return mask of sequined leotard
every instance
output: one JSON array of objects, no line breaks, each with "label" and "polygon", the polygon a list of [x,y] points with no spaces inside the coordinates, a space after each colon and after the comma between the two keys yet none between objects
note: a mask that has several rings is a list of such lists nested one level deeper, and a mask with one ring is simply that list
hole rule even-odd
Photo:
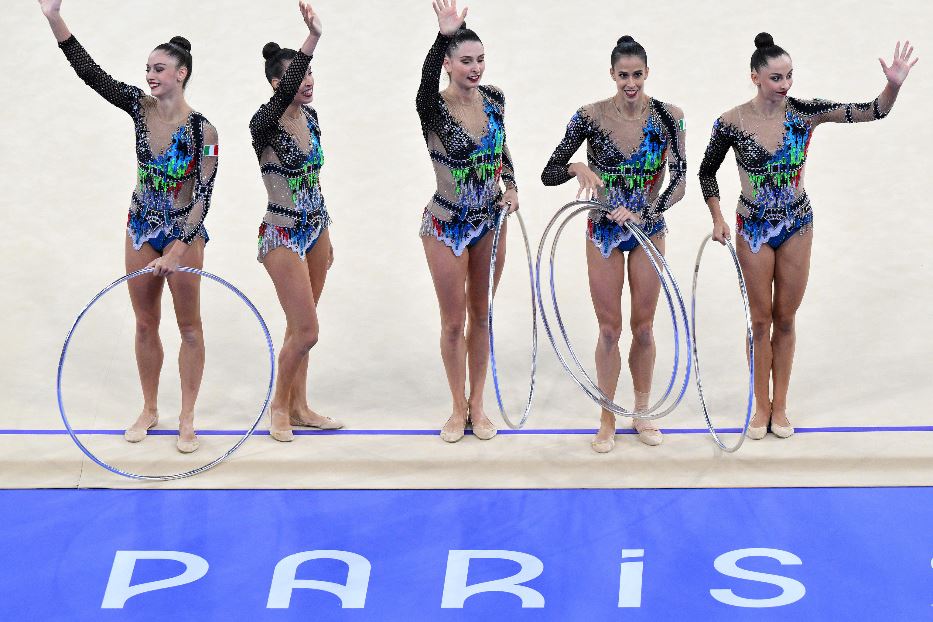
[{"label": "sequined leotard", "polygon": [[[635,123],[622,117],[614,101],[610,98],[580,108],[571,118],[564,136],[545,167],[541,177],[544,184],[550,186],[559,185],[573,178],[567,171],[568,162],[583,142],[587,141],[587,160],[590,169],[602,179],[604,187],[599,189],[599,200],[612,208],[624,207],[642,218],[640,228],[649,236],[666,233],[663,213],[684,196],[686,170],[684,118],[680,108],[650,98],[643,123]],[[588,221],[588,237],[605,258],[614,250],[629,251],[639,246],[637,240],[627,228],[619,225],[600,212],[593,211]],[[665,191],[661,191],[665,170],[665,161],[670,172],[670,180]]]},{"label": "sequined leotard", "polygon": [[135,125],[137,164],[137,182],[131,198],[127,228],[134,247],[138,251],[147,242],[160,253],[170,241],[178,239],[189,245],[197,236],[208,237],[203,224],[209,208],[217,164],[217,132],[204,116],[192,111],[183,125],[166,124],[158,118],[155,98],[144,94],[141,89],[115,80],[98,66],[75,37],[71,36],[58,44],[79,77],[106,100],[130,115]]},{"label": "sequined leotard", "polygon": [[514,170],[507,145],[504,121],[505,98],[501,91],[491,86],[478,86],[487,119],[486,133],[480,138],[474,138],[454,116],[439,91],[440,77],[449,37],[439,33],[425,60],[416,102],[424,136],[436,174],[437,189],[424,212],[420,235],[435,237],[451,248],[455,255],[460,256],[465,248],[476,242],[492,227],[499,209],[497,203],[501,197],[500,178],[507,188],[515,188]]},{"label": "sequined leotard", "polygon": [[311,57],[299,51],[291,61],[274,94],[253,116],[249,125],[254,148],[268,195],[267,210],[259,230],[259,258],[260,263],[270,251],[279,246],[288,247],[303,259],[316,243],[324,229],[331,224],[322,193],[319,177],[324,158],[320,140],[321,132],[316,111],[306,104],[300,107],[303,123],[307,128],[307,136],[285,129],[283,116],[296,94],[305,76]]},{"label": "sequined leotard", "polygon": [[844,104],[821,100],[802,100],[787,97],[785,114],[777,119],[767,120],[755,115],[750,103],[743,104],[725,113],[714,122],[711,139],[699,170],[699,176],[704,199],[720,196],[716,174],[729,149],[734,148],[742,189],[737,208],[737,231],[747,242],[753,252],[758,252],[765,242],[775,249],[796,232],[806,232],[812,227],[813,215],[809,198],[804,187],[804,172],[809,144],[816,126],[826,122],[847,123],[871,121],[884,118],[890,110],[880,110],[878,99],[868,103]]}]

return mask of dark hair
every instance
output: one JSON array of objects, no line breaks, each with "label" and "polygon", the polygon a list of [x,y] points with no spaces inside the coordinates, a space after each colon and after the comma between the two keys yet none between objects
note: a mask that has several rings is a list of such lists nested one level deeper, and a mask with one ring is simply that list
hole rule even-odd
[{"label": "dark hair", "polygon": [[287,63],[296,57],[297,51],[287,48],[281,48],[276,42],[269,42],[262,48],[262,55],[265,60],[265,73],[267,80],[271,83],[272,78],[280,78],[284,75]]},{"label": "dark hair", "polygon": [[446,56],[450,57],[455,49],[465,42],[474,41],[482,44],[482,42],[478,35],[472,30],[466,27],[465,23],[452,35],[445,52]]},{"label": "dark hair", "polygon": [[611,53],[611,66],[614,66],[617,60],[623,56],[637,56],[643,61],[646,67],[648,66],[646,49],[629,35],[624,35],[618,39],[616,44]]},{"label": "dark hair", "polygon": [[193,70],[193,61],[191,53],[191,44],[184,36],[173,36],[168,43],[162,43],[154,49],[163,51],[168,55],[176,60],[178,66],[187,68],[188,72],[183,82],[183,88],[185,88]]},{"label": "dark hair", "polygon": [[772,36],[766,32],[761,32],[755,37],[754,41],[756,48],[755,52],[751,56],[750,66],[752,71],[756,72],[768,64],[770,59],[779,57],[785,55],[789,55],[784,49],[776,45]]}]

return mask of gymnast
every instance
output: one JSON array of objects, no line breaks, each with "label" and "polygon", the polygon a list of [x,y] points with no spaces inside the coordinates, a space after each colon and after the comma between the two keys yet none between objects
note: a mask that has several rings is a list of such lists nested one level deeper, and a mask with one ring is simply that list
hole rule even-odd
[{"label": "gymnast", "polygon": [[[489,338],[487,325],[489,273],[493,236],[488,235],[502,209],[512,212],[520,207],[512,162],[507,144],[504,120],[505,96],[498,88],[480,84],[485,68],[485,48],[476,33],[465,27],[466,8],[458,14],[455,0],[438,0],[433,3],[440,30],[426,57],[415,104],[436,176],[437,190],[423,212],[420,234],[439,304],[441,320],[440,349],[452,398],[452,413],[439,434],[446,443],[460,440],[468,423],[472,424],[473,434],[484,441],[493,438],[498,431],[484,411],[483,394],[489,357]],[[494,280],[497,284],[505,259],[505,229],[503,224]],[[450,84],[438,93],[441,70],[447,72]],[[464,393],[468,370],[469,396]]]},{"label": "gymnast", "polygon": [[158,422],[157,396],[164,351],[158,334],[163,286],[167,280],[181,337],[179,360],[182,400],[176,446],[182,454],[197,451],[199,444],[194,427],[194,410],[203,372],[205,351],[199,305],[200,277],[175,271],[179,265],[201,269],[208,236],[203,223],[209,209],[218,158],[218,137],[215,129],[202,114],[194,111],[185,99],[185,88],[192,74],[191,44],[179,35],[151,51],[146,64],[146,79],[151,93],[147,95],[137,87],[117,81],[100,68],[72,34],[60,14],[61,0],[38,0],[59,46],[79,77],[107,101],[130,115],[134,124],[137,161],[137,180],[130,202],[125,243],[125,268],[128,273],[148,267],[154,272],[129,280],[127,284],[136,322],[135,351],[144,404],[139,417],[123,434],[127,442],[141,442]]},{"label": "gymnast", "polygon": [[[613,210],[607,213],[592,211],[588,220],[586,254],[591,295],[599,327],[595,359],[599,389],[613,400],[621,368],[620,340],[623,322],[621,304],[628,256],[632,340],[628,360],[634,387],[634,412],[647,411],[655,357],[653,322],[661,285],[648,256],[624,223],[633,222],[663,253],[666,228],[664,212],[684,196],[686,168],[684,115],[681,109],[648,96],[644,89],[649,72],[645,48],[628,35],[621,37],[611,52],[609,74],[617,89],[612,97],[581,107],[572,117],[563,137],[541,174],[544,185],[559,185],[575,177],[579,183],[578,198],[598,200]],[[616,425],[614,412],[602,408],[600,429],[590,444],[595,452],[606,453],[614,449]],[[640,441],[653,447],[662,443],[662,433],[650,419],[632,419]],[[585,140],[587,144],[587,163],[569,161]],[[668,184],[662,192],[666,163],[671,176]]]},{"label": "gymnast", "polygon": [[330,220],[321,191],[320,173],[324,158],[317,112],[310,105],[313,98],[314,78],[309,65],[322,32],[321,21],[309,3],[300,1],[299,8],[309,32],[299,51],[283,48],[271,41],[264,46],[265,74],[274,92],[269,101],[261,106],[249,123],[252,141],[268,196],[266,212],[259,229],[258,256],[273,282],[286,318],[285,338],[280,352],[275,390],[270,407],[270,437],[282,443],[294,440],[293,425],[335,430],[344,426],[340,421],[314,412],[308,405],[307,384],[309,353],[318,340],[319,328],[317,308],[333,255],[328,229]]},{"label": "gymnast", "polygon": [[749,439],[762,439],[769,430],[781,439],[791,436],[795,431],[787,416],[787,398],[796,339],[795,318],[807,285],[813,236],[813,212],[804,184],[806,158],[813,132],[820,123],[849,123],[879,120],[888,115],[906,78],[917,59],[909,61],[914,48],[906,41],[902,49],[899,41],[890,66],[879,58],[887,83],[878,97],[867,103],[842,104],[823,100],[800,100],[787,95],[793,83],[793,67],[790,55],[775,43],[771,35],[763,32],[755,37],[755,49],[750,61],[751,79],[758,91],[754,98],[722,114],[713,124],[712,135],[699,171],[700,184],[713,221],[712,238],[722,243],[731,235],[720,209],[720,195],[716,174],[730,148],[734,149],[742,188],[737,204],[736,229],[745,242],[737,245],[737,252],[746,281],[753,327],[755,412],[747,433]]}]

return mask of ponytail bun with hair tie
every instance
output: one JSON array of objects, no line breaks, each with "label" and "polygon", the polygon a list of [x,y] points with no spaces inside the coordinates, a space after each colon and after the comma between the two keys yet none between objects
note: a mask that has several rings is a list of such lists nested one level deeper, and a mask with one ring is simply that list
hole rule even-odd
[{"label": "ponytail bun with hair tie", "polygon": [[177,34],[170,39],[170,43],[177,46],[190,53],[191,49],[191,45],[190,41],[186,38]]},{"label": "ponytail bun with hair tie", "polygon": [[616,45],[613,49],[611,55],[611,66],[614,66],[616,62],[620,57],[627,56],[635,56],[641,59],[647,68],[647,54],[645,48],[640,44],[630,35],[624,35],[618,39]]},{"label": "ponytail bun with hair tie", "polygon": [[191,44],[188,39],[180,35],[176,35],[171,38],[169,42],[161,44],[154,49],[159,50],[164,52],[175,60],[179,68],[184,67],[188,69],[187,74],[183,80],[182,87],[186,87],[193,70],[193,60],[190,52],[191,48]]},{"label": "ponytail bun with hair tie", "polygon": [[277,78],[281,79],[284,75],[288,63],[297,56],[297,52],[289,48],[283,48],[278,44],[274,42],[268,42],[262,49],[262,55],[265,60],[264,67],[266,78],[271,83],[272,79]]},{"label": "ponytail bun with hair tie", "polygon": [[758,49],[775,46],[774,38],[769,33],[765,32],[761,32],[755,37],[754,42],[757,50]]},{"label": "ponytail bun with hair tie", "polygon": [[263,46],[262,51],[262,55],[264,59],[269,60],[281,51],[280,45],[274,42],[269,42]]},{"label": "ponytail bun with hair tie", "polygon": [[757,72],[768,64],[771,59],[786,55],[790,56],[784,49],[775,44],[772,35],[766,32],[761,32],[754,38],[754,43],[756,48],[751,57],[750,63],[750,67],[753,72]]}]

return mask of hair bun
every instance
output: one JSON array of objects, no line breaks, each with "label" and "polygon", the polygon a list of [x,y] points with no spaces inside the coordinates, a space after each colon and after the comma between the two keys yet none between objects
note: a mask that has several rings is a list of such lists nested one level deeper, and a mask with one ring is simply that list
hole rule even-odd
[{"label": "hair bun", "polygon": [[191,44],[188,39],[182,36],[177,35],[170,38],[170,43],[179,47],[190,53],[191,49]]},{"label": "hair bun", "polygon": [[628,35],[624,35],[617,40],[617,46],[621,46],[627,43],[633,43],[636,41],[635,40],[632,36]]},{"label": "hair bun", "polygon": [[280,45],[274,42],[268,42],[262,49],[262,55],[264,59],[269,60],[281,51]]},{"label": "hair bun", "polygon": [[754,42],[757,49],[776,46],[772,35],[766,32],[761,32],[755,37]]}]

